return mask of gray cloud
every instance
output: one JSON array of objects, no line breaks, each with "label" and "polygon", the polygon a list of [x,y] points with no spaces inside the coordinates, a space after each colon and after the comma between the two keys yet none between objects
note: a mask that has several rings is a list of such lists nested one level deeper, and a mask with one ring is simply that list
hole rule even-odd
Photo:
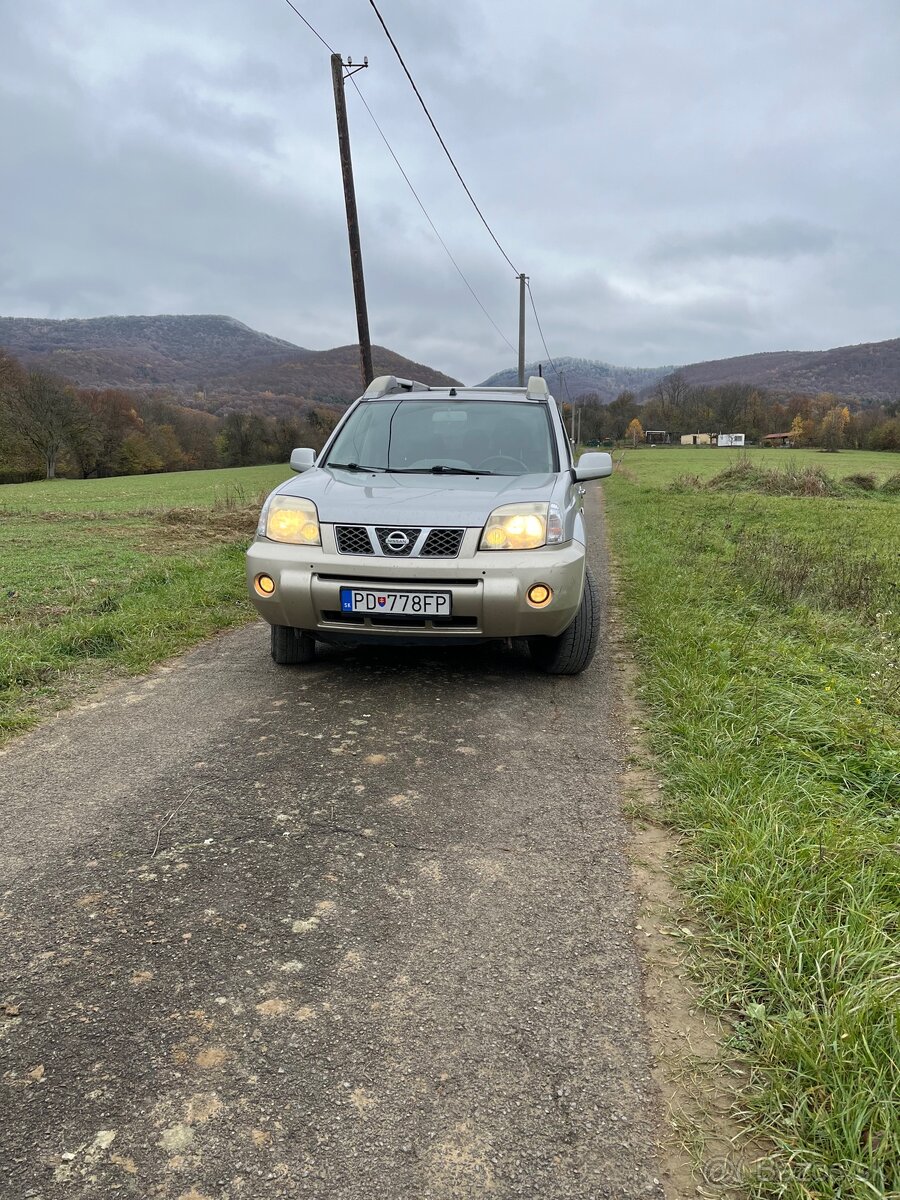
[{"label": "gray cloud", "polygon": [[705,233],[674,235],[662,242],[650,252],[651,261],[685,263],[696,259],[737,258],[755,258],[788,261],[802,255],[813,255],[825,253],[835,245],[835,233],[806,221],[772,218],[764,221],[746,222],[733,227]]},{"label": "gray cloud", "polygon": [[[854,0],[759,1],[751,6],[640,0],[562,0],[551,8],[518,0],[457,0],[452,4],[383,0],[383,10],[468,181],[514,263],[531,276],[551,352],[647,366],[785,347],[812,348],[898,335],[900,254],[894,228],[900,161],[900,92],[895,81],[900,29],[894,0],[869,0],[864,21]],[[3,192],[5,242],[0,247],[0,312],[6,315],[89,316],[112,312],[225,312],[268,332],[317,348],[354,341],[355,332],[327,53],[280,0],[158,0],[152,5],[101,0],[34,0],[4,9],[0,47],[0,153],[13,185]],[[447,261],[352,89],[348,95],[373,336],[375,340],[467,379],[483,377],[512,358]],[[354,0],[306,0],[300,7],[336,49],[372,64],[357,80],[454,255],[511,341],[516,329],[516,281],[463,196],[367,4]],[[529,356],[540,346],[531,322]]]}]

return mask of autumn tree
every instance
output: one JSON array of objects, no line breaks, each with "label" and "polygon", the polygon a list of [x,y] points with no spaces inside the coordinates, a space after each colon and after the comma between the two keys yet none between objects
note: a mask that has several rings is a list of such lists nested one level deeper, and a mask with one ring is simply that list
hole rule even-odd
[{"label": "autumn tree", "polygon": [[257,414],[251,413],[233,412],[226,416],[219,439],[221,457],[225,466],[243,466],[257,464],[267,460],[267,429],[265,420]]},{"label": "autumn tree", "polygon": [[26,465],[22,460],[27,454],[13,418],[13,411],[18,406],[20,393],[24,390],[27,380],[26,373],[17,360],[0,349],[0,468],[14,469]]},{"label": "autumn tree", "polygon": [[120,461],[120,473],[128,475],[144,474],[157,472],[163,470],[163,461],[145,433],[137,431],[128,435],[122,443]]},{"label": "autumn tree", "polygon": [[644,431],[640,422],[636,416],[630,422],[626,431],[626,436],[632,443],[633,447],[636,447],[638,441],[642,441],[644,437]]},{"label": "autumn tree", "polygon": [[827,452],[838,452],[844,444],[845,432],[850,419],[850,414],[847,406],[840,407],[836,405],[825,414],[819,426],[818,437],[821,445]]},{"label": "autumn tree", "polygon": [[638,415],[638,406],[634,393],[628,390],[623,390],[607,407],[607,415],[609,432],[613,438],[618,439],[624,436],[630,420]]},{"label": "autumn tree", "polygon": [[798,412],[794,417],[790,429],[790,434],[791,442],[796,446],[800,446],[805,445],[808,441],[814,428],[813,422],[804,418],[802,414]]},{"label": "autumn tree", "polygon": [[130,434],[143,430],[143,422],[136,409],[134,397],[128,393],[117,389],[94,390],[82,389],[76,393],[76,418],[68,440],[68,449],[73,462],[85,478],[115,475],[122,471],[122,446]]}]

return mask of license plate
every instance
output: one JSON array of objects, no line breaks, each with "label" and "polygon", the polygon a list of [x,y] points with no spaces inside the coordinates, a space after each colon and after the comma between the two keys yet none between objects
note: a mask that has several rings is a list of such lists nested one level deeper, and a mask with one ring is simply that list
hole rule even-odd
[{"label": "license plate", "polygon": [[346,613],[381,614],[395,614],[428,617],[445,617],[451,615],[451,592],[430,592],[377,590],[361,588],[340,587],[341,611]]}]

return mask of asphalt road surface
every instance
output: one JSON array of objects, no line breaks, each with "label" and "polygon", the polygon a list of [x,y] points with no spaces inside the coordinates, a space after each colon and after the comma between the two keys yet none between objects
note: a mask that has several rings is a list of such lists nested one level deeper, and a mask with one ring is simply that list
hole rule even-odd
[{"label": "asphalt road surface", "polygon": [[0,1197],[252,1200],[284,1196],[393,1200],[523,1196],[543,1200],[662,1197],[655,1147],[661,1120],[650,1077],[618,779],[625,748],[605,651],[581,679],[553,679],[534,674],[526,657],[504,650],[326,652],[312,668],[275,668],[268,656],[267,627],[256,624],[212,641],[149,677],[120,684],[14,743],[0,757],[0,1074]]}]

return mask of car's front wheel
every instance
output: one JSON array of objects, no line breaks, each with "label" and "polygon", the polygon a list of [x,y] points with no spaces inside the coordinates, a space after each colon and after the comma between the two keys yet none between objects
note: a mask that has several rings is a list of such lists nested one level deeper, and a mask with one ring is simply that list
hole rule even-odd
[{"label": "car's front wheel", "polygon": [[538,668],[547,674],[568,675],[578,674],[587,668],[594,656],[599,635],[600,623],[600,607],[598,590],[592,572],[587,567],[581,604],[573,621],[563,633],[556,637],[545,637],[541,636],[529,638],[529,645],[533,661]]},{"label": "car's front wheel", "polygon": [[312,661],[315,655],[315,639],[302,631],[287,626],[271,625],[271,655],[277,665],[299,665]]}]

